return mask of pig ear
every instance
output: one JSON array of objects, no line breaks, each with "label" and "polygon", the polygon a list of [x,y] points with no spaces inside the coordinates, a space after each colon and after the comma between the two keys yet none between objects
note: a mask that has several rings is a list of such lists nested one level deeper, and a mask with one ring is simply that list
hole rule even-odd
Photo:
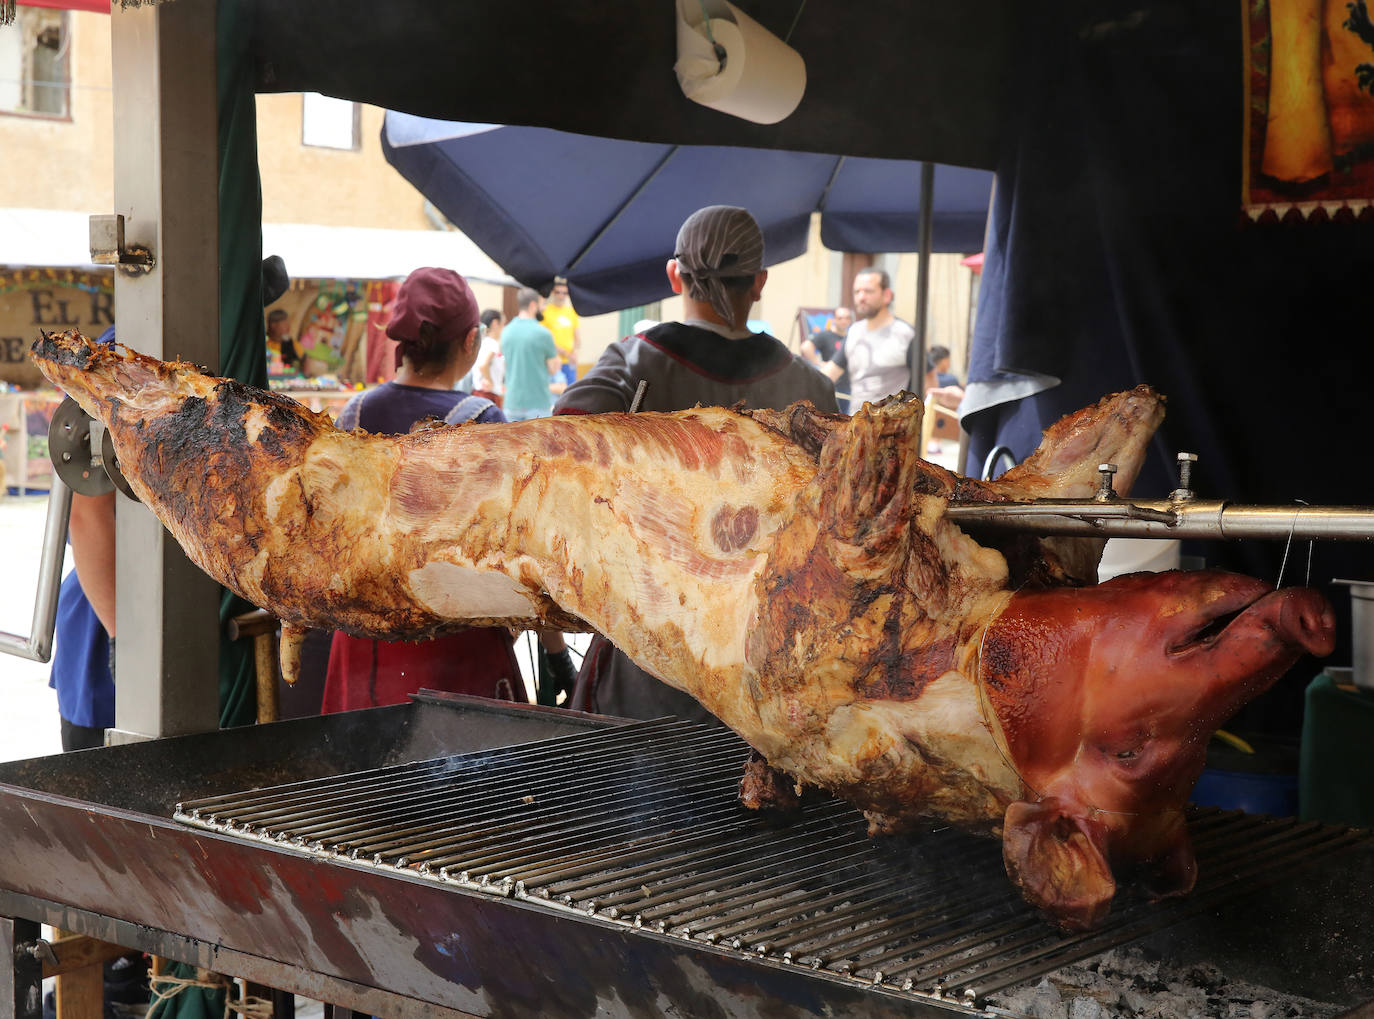
[{"label": "pig ear", "polygon": [[1003,838],[1004,860],[1009,876],[1029,902],[1046,912],[1054,922],[1070,930],[1090,930],[1104,921],[1117,888],[1106,855],[1107,829],[1071,803],[1052,797],[1036,803],[1014,802],[1006,809]]}]

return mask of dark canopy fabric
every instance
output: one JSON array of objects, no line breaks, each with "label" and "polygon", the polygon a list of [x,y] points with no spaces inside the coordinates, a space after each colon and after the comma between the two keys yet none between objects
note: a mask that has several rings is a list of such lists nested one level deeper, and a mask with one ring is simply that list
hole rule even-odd
[{"label": "dark canopy fabric", "polygon": [[[1169,411],[1138,493],[1160,498],[1174,486],[1176,452],[1200,453],[1193,480],[1201,496],[1251,503],[1367,504],[1373,501],[1357,464],[1374,356],[1369,336],[1369,280],[1374,279],[1374,227],[1361,221],[1254,224],[1240,213],[1241,132],[1244,113],[1238,6],[1090,0],[1041,9],[1022,20],[1023,59],[1013,71],[1020,85],[1020,105],[1009,118],[980,290],[969,389],[1031,377],[1060,382],[1026,400],[989,407],[963,419],[973,435],[970,468],[981,467],[985,453],[1000,441],[1024,457],[1050,422],[1113,391],[1146,381],[1167,395]],[[1308,546],[1256,541],[1196,543],[1184,550],[1214,564],[1277,582],[1286,553],[1285,583],[1301,583],[1308,574]],[[1374,551],[1362,544],[1325,542],[1316,544],[1310,575],[1320,585],[1340,576],[1374,577]],[[1301,715],[1301,691],[1318,666],[1305,661],[1278,692],[1255,705],[1278,728],[1291,728]],[[1342,615],[1348,596],[1340,586],[1325,587]],[[1331,662],[1349,663],[1349,646],[1338,649]]]},{"label": "dark canopy fabric", "polygon": [[[243,0],[220,0],[217,16],[218,165],[219,169],[220,354],[219,373],[265,389],[267,384],[265,328],[261,282],[262,241],[260,229],[235,229],[233,225],[260,224],[262,203],[257,164],[256,105],[247,53],[249,40],[242,12]],[[222,639],[219,658],[221,728],[254,723],[257,717],[255,664],[250,642]],[[221,589],[220,624],[255,607],[226,589]]]},{"label": "dark canopy fabric", "polygon": [[807,88],[798,110],[777,125],[757,125],[703,107],[684,98],[675,77],[676,44],[673,0],[601,0],[595,3],[544,2],[477,3],[472,0],[251,0],[258,92],[315,91],[435,119],[543,126],[598,136],[683,144],[731,145],[920,160],[990,169],[994,165],[1007,58],[1015,41],[1009,35],[1010,0],[989,0],[976,4],[871,0],[861,5],[780,0],[738,0],[736,6],[795,48],[806,60]]},{"label": "dark canopy fabric", "polygon": [[[556,275],[567,277],[578,309],[588,315],[645,304],[669,296],[664,270],[679,225],[696,209],[713,203],[747,207],[764,228],[767,265],[795,257],[806,249],[812,211],[820,211],[822,242],[836,250],[877,252],[917,250],[920,234],[920,163],[735,147],[669,145],[592,137],[540,128],[441,122],[390,112],[383,130],[383,151],[390,162],[505,271],[525,284],[544,290]],[[932,250],[964,252],[981,248],[993,177],[988,171],[939,166],[935,175]]]}]

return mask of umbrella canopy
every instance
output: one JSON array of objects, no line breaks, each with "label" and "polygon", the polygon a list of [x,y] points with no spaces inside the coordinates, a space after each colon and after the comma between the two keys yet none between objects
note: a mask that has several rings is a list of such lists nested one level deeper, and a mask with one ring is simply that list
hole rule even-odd
[{"label": "umbrella canopy", "polygon": [[[387,160],[506,272],[526,284],[544,290],[556,275],[568,278],[578,310],[590,315],[648,303],[669,295],[663,268],[679,226],[695,209],[715,203],[748,207],[764,230],[767,265],[793,258],[806,250],[811,213],[821,212],[822,243],[834,250],[876,252],[920,250],[920,162],[736,147],[661,144],[592,137],[542,128],[443,122],[388,111],[381,141]],[[931,251],[974,251],[981,248],[993,177],[989,171],[936,167]]]}]

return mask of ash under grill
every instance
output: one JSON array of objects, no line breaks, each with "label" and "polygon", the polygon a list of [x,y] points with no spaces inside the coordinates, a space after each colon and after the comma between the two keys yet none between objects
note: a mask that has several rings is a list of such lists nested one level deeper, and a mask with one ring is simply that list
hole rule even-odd
[{"label": "ash under grill", "polygon": [[780,820],[743,809],[736,796],[748,747],[730,731],[663,719],[500,749],[178,803],[175,818],[193,826],[496,896],[513,897],[702,945],[747,953],[789,967],[804,967],[901,994],[981,1005],[986,997],[1145,936],[1312,862],[1369,840],[1369,832],[1206,808],[1192,811],[1189,822],[1200,871],[1197,889],[1188,897],[1154,905],[1121,893],[1104,928],[1087,934],[1066,934],[1049,927],[1013,890],[1004,872],[999,843],[937,826],[911,837],[869,839],[864,819],[849,805],[830,799],[808,802],[799,813]]}]

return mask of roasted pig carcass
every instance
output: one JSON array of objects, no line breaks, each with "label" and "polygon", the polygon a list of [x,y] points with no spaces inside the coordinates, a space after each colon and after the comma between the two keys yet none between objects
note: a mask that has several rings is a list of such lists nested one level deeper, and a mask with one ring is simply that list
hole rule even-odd
[{"label": "roasted pig carcass", "polygon": [[1181,810],[1202,767],[1209,733],[1306,652],[1330,653],[1335,620],[1320,595],[1216,572],[1137,575],[1093,585],[1098,543],[1073,539],[973,539],[944,514],[948,501],[1090,496],[1102,461],[1115,461],[1122,490],[1133,481],[1164,406],[1148,387],[1113,395],[1047,429],[1040,451],[995,483],[959,478],[920,457],[920,402],[895,400],[841,418],[798,405],[781,412],[702,408],[670,414],[604,415],[434,429],[398,437],[344,431],[286,398],[119,348],[104,348],[73,332],[42,337],[31,353],[45,375],[108,425],[124,475],[197,564],[222,583],[291,625],[336,628],[361,636],[419,639],[472,623],[598,630],[661,679],[690,693],[758,751],[744,797],[754,803],[789,785],[823,787],[861,807],[877,832],[932,817],[1002,838],[1009,873],[1024,895],[1063,927],[1088,928],[1103,920],[1115,892],[1115,873],[1132,873],[1157,896],[1187,892],[1196,875]]}]

